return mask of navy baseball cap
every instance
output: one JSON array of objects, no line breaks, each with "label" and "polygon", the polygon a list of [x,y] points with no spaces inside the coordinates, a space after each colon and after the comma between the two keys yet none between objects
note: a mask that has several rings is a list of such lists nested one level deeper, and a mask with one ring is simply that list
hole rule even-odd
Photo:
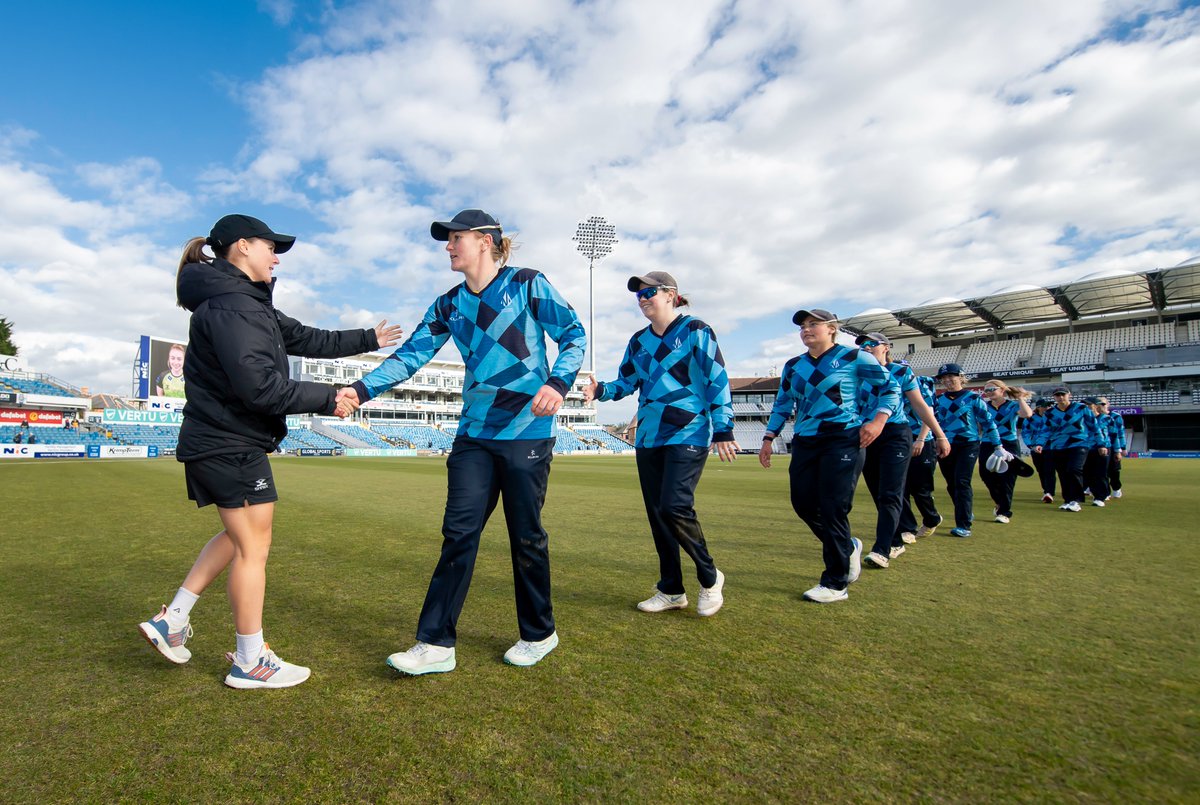
[{"label": "navy baseball cap", "polygon": [[431,236],[438,241],[449,241],[450,232],[457,231],[476,231],[482,234],[492,235],[493,243],[499,245],[502,234],[502,228],[500,224],[493,216],[479,209],[469,209],[459,212],[451,221],[443,222],[434,222],[431,226]]},{"label": "navy baseball cap", "polygon": [[276,244],[274,253],[281,254],[289,250],[295,241],[295,236],[276,234],[262,221],[251,216],[240,214],[231,214],[223,217],[215,223],[205,241],[210,247],[225,248],[242,239],[258,238],[272,241]]},{"label": "navy baseball cap", "polygon": [[1070,392],[1068,388],[1064,386],[1060,386],[1055,388],[1052,392],[1052,395],[1069,394]]},{"label": "navy baseball cap", "polygon": [[947,363],[941,365],[935,375],[935,378],[939,378],[945,375],[965,375],[960,365],[956,363]]},{"label": "navy baseball cap", "polygon": [[826,309],[814,308],[809,310],[802,309],[797,311],[794,315],[792,320],[795,325],[800,326],[806,318],[812,317],[824,322],[832,322],[837,320],[837,316]]}]

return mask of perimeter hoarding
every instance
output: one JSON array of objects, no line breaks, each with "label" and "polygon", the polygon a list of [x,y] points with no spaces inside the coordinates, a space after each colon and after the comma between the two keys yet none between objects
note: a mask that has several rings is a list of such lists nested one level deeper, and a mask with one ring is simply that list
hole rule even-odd
[{"label": "perimeter hoarding", "polygon": [[144,400],[153,397],[161,397],[185,399],[185,392],[183,370],[186,354],[186,342],[179,340],[171,340],[142,335],[139,341],[139,347],[133,370],[133,397]]}]

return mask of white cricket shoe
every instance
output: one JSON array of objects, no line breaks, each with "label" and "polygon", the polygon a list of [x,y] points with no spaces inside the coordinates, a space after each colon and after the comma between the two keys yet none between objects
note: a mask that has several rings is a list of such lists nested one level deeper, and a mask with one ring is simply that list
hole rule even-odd
[{"label": "white cricket shoe", "polygon": [[697,605],[697,614],[701,616],[711,616],[723,607],[723,587],[725,580],[724,575],[718,568],[716,580],[712,587],[701,588]]},{"label": "white cricket shoe", "polygon": [[993,520],[997,523],[1005,524],[1009,524],[1011,521],[1009,517],[1004,515],[996,514]]},{"label": "white cricket shoe", "polygon": [[895,559],[897,558],[906,552],[906,547],[903,545],[891,547],[889,555],[889,559]]},{"label": "white cricket shoe", "polygon": [[848,599],[848,593],[846,589],[838,590],[825,587],[821,585],[817,585],[804,593],[803,598],[807,600],[819,603],[830,603]]},{"label": "white cricket shoe", "polygon": [[916,542],[917,538],[915,534],[911,532],[902,532],[900,536],[903,543],[908,544],[912,544]]},{"label": "white cricket shoe", "polygon": [[849,583],[853,583],[857,581],[861,574],[861,560],[863,548],[862,542],[858,539],[852,537],[853,551],[849,560],[849,571],[847,581]]},{"label": "white cricket shoe", "polygon": [[867,555],[863,561],[867,564],[882,569],[886,569],[889,565],[889,559],[878,552],[872,551]]},{"label": "white cricket shoe", "polygon": [[385,660],[389,666],[396,670],[409,675],[420,675],[430,673],[444,673],[454,670],[456,666],[456,655],[455,648],[438,646],[419,641],[407,651],[394,653]]},{"label": "white cricket shoe", "polygon": [[1119,489],[1113,490],[1112,495],[1113,498],[1119,499],[1123,496],[1123,491]]},{"label": "white cricket shoe", "polygon": [[167,619],[167,606],[163,605],[160,613],[148,621],[139,624],[139,630],[144,639],[166,658],[177,665],[189,662],[192,653],[186,648],[185,643],[194,634],[190,623],[176,630],[171,629]]},{"label": "white cricket shoe", "polygon": [[637,607],[640,611],[654,613],[670,610],[687,608],[688,602],[686,594],[669,595],[657,590],[654,595],[647,599],[638,603]]},{"label": "white cricket shoe", "polygon": [[535,665],[558,645],[559,641],[556,632],[541,641],[531,641],[519,640],[505,653],[503,658],[506,663],[516,666],[525,667]]}]

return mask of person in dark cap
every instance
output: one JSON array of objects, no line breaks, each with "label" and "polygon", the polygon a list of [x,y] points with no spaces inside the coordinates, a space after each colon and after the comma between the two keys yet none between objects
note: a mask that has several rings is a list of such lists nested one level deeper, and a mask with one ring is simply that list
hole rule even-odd
[{"label": "person in dark cap", "polygon": [[935,376],[945,391],[936,399],[935,415],[951,442],[951,452],[938,463],[955,507],[955,526],[950,531],[951,535],[962,538],[970,537],[973,520],[973,495],[972,482],[982,440],[986,439],[998,445],[1001,441],[988,407],[978,394],[965,388],[965,374],[958,364],[948,363],[941,366]]},{"label": "person in dark cap", "polygon": [[1084,464],[1084,479],[1087,493],[1093,497],[1093,506],[1104,507],[1111,494],[1108,477],[1108,466],[1112,452],[1111,419],[1105,407],[1101,406],[1099,397],[1089,396],[1082,400],[1096,419],[1096,433]]},{"label": "person in dark cap", "polygon": [[711,449],[715,447],[721,461],[734,461],[738,447],[733,435],[732,397],[724,362],[714,331],[702,321],[677,311],[688,304],[674,276],[662,270],[628,278],[627,289],[635,294],[641,314],[651,323],[631,336],[616,379],[598,383],[594,377],[585,392],[585,401],[620,400],[638,391],[636,458],[641,491],[659,561],[659,578],[652,596],[636,604],[640,611],[654,613],[684,608],[688,605],[680,559],[680,548],[694,561],[700,589],[696,613],[702,616],[714,615],[723,605],[724,573],[716,567],[694,508],[694,493]]},{"label": "person in dark cap", "polygon": [[[802,594],[806,600],[827,604],[848,599],[847,587],[861,576],[862,541],[851,536],[848,517],[863,459],[863,450],[879,436],[890,414],[898,406],[899,392],[896,382],[870,353],[835,342],[839,329],[836,316],[824,308],[798,310],[793,317],[807,351],[787,361],[781,374],[779,388],[759,454],[760,465],[770,469],[774,442],[789,417],[795,416],[789,475],[792,508],[823,544],[824,570],[818,584]],[[877,409],[866,422],[859,406],[859,390],[864,384],[879,390]]]},{"label": "person in dark cap", "polygon": [[177,300],[191,315],[184,373],[188,393],[176,456],[184,464],[188,496],[200,507],[215,504],[224,528],[208,541],[169,606],[138,627],[142,636],[168,660],[180,665],[192,656],[185,644],[192,633],[189,614],[198,597],[223,570],[229,569],[227,587],[236,629],[236,648],[224,683],[235,688],[281,688],[300,684],[308,678],[310,669],[281,660],[264,640],[262,622],[266,580],[265,568],[272,537],[274,506],[278,498],[268,458],[287,434],[286,415],[299,413],[348,414],[350,407],[338,405],[332,385],[289,379],[288,355],[331,359],[363,353],[398,343],[402,330],[381,321],[374,329],[335,331],[311,329],[273,307],[274,268],[296,238],[276,233],[259,219],[244,214],[221,217],[206,238],[194,238],[186,244],[177,275]]},{"label": "person in dark cap", "polygon": [[986,382],[982,391],[982,397],[989,407],[999,438],[999,443],[982,440],[979,461],[979,473],[995,505],[993,515],[995,523],[1009,524],[1013,515],[1012,506],[1016,480],[1020,471],[1027,476],[1033,472],[1019,458],[1020,452],[1017,430],[1019,421],[1031,416],[1033,412],[1026,399],[1031,396],[1024,388],[1008,386],[1003,380],[993,378]]},{"label": "person in dark cap", "polygon": [[[339,393],[355,406],[376,398],[417,373],[452,337],[465,362],[462,413],[448,463],[448,493],[442,529],[443,544],[417,625],[415,646],[387,657],[388,665],[409,675],[450,672],[456,667],[457,624],[469,587],[482,531],[502,495],[508,529],[514,581],[519,639],[504,655],[504,661],[515,666],[534,666],[558,645],[551,596],[548,537],[541,520],[557,429],[555,417],[582,364],[586,345],[585,331],[575,311],[540,271],[508,265],[513,245],[497,219],[481,209],[466,209],[449,221],[432,223],[431,238],[445,243],[452,271],[462,274],[465,281],[435,299],[410,339],[377,368]],[[556,341],[559,354],[551,367],[546,339]]]},{"label": "person in dark cap", "polygon": [[1041,442],[1046,420],[1045,413],[1054,404],[1052,399],[1045,397],[1038,397],[1034,402],[1032,415],[1022,421],[1022,440],[1029,449],[1031,458],[1039,480],[1043,503],[1053,503],[1056,490],[1056,481],[1053,463],[1049,454],[1034,450],[1033,446]]},{"label": "person in dark cap", "polygon": [[[932,463],[938,455],[947,455],[951,446],[923,395],[916,376],[907,365],[892,361],[890,340],[884,333],[870,332],[857,337],[855,343],[877,360],[895,381],[899,394],[896,407],[887,408],[881,400],[881,388],[865,384],[860,389],[860,410],[864,420],[873,417],[881,410],[887,410],[889,416],[878,438],[866,447],[862,474],[877,509],[876,533],[872,548],[863,561],[881,570],[906,551],[902,525],[906,502],[906,485],[909,474],[917,476],[914,487],[927,526],[935,527],[942,520],[934,507],[931,514],[924,511],[926,503],[932,506],[932,494],[925,502],[922,497],[925,464],[912,471],[912,458],[925,452],[925,433],[931,435],[928,487],[932,492]],[[921,437],[914,450],[914,436]]]},{"label": "person in dark cap", "polygon": [[1108,479],[1112,497],[1118,499],[1123,496],[1123,488],[1121,476],[1121,460],[1127,451],[1126,430],[1122,414],[1111,407],[1107,398],[1102,395],[1099,399],[1100,407],[1109,417],[1110,444],[1108,458]]},{"label": "person in dark cap", "polygon": [[1072,401],[1070,389],[1060,385],[1052,391],[1055,405],[1047,409],[1045,426],[1035,442],[1033,449],[1035,453],[1050,453],[1058,477],[1064,502],[1059,508],[1064,511],[1080,512],[1085,498],[1083,472],[1088,452],[1098,439],[1095,417],[1087,407],[1079,402]]}]

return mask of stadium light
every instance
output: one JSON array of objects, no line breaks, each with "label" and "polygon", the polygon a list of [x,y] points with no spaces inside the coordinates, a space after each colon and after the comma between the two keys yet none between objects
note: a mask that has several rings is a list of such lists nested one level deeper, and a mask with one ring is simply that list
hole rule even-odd
[{"label": "stadium light", "polygon": [[577,250],[589,260],[589,318],[588,345],[590,356],[590,370],[594,379],[595,372],[594,284],[594,263],[611,253],[614,244],[618,242],[615,236],[615,227],[608,223],[606,219],[600,216],[591,216],[587,219],[579,223],[575,234],[571,239],[577,243]]}]

